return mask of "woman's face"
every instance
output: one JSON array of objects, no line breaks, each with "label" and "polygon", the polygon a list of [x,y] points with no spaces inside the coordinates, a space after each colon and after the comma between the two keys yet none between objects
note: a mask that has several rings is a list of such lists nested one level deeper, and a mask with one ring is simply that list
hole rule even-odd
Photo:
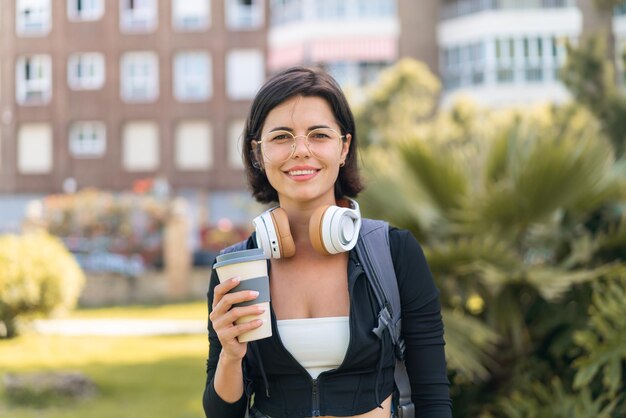
[{"label": "woman's face", "polygon": [[[269,112],[262,129],[261,137],[265,143],[260,153],[267,178],[278,194],[281,206],[292,204],[312,204],[317,207],[326,204],[335,204],[334,185],[337,179],[341,162],[345,161],[349,148],[351,137],[348,133],[343,140],[339,137],[342,133],[333,113],[326,100],[320,97],[312,96],[307,97],[297,96],[284,101]],[[294,154],[287,153],[284,161],[280,158],[272,158],[267,147],[271,138],[291,143],[291,136],[287,132],[296,136]],[[323,132],[333,133],[328,128],[336,132],[336,137],[330,138]],[[277,136],[276,131],[285,131],[285,135]],[[309,148],[306,144],[306,135],[309,135]]]}]

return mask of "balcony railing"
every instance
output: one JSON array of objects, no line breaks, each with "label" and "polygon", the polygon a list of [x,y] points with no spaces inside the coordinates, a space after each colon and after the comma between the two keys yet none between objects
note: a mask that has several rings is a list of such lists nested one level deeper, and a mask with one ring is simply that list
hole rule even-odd
[{"label": "balcony railing", "polygon": [[445,5],[442,9],[441,16],[443,20],[451,19],[485,11],[496,10],[514,10],[531,9],[568,8],[577,6],[576,0],[456,0]]}]

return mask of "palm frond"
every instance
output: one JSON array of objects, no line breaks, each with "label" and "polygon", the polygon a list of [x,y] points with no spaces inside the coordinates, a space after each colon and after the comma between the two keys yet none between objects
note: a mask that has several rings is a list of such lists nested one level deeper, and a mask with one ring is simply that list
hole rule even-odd
[{"label": "palm frond", "polygon": [[461,166],[454,159],[453,154],[428,146],[424,141],[414,138],[404,142],[398,146],[401,156],[404,160],[413,180],[419,183],[435,205],[443,212],[460,206],[461,197],[465,194],[469,186],[466,174]]},{"label": "palm frond", "polygon": [[445,327],[446,353],[448,367],[458,372],[464,380],[486,379],[490,376],[489,369],[495,364],[492,356],[499,336],[480,321],[469,316],[446,309],[442,310]]},{"label": "palm frond", "polygon": [[626,364],[626,303],[626,274],[622,274],[615,279],[594,284],[593,303],[590,310],[589,328],[575,333],[575,342],[586,351],[585,355],[577,360],[575,365],[578,369],[574,382],[574,387],[579,388],[587,386],[596,375],[601,374],[603,383],[610,394],[626,393],[626,385],[622,377],[622,371]]},{"label": "palm frond", "polygon": [[570,392],[558,378],[554,378],[549,385],[537,382],[527,389],[515,392],[508,398],[501,400],[498,405],[503,417],[512,418],[611,418],[611,414],[617,405],[617,401],[604,395],[594,397],[590,388],[586,387],[577,392]]},{"label": "palm frond", "polygon": [[510,246],[510,244],[493,236],[485,235],[479,236],[461,237],[457,239],[448,239],[444,241],[439,241],[431,245],[425,250],[431,270],[437,275],[458,275],[458,273],[466,273],[469,267],[473,266],[477,263],[485,263],[489,265],[495,266],[500,269],[514,270],[515,266],[521,267],[519,259],[515,252]]}]

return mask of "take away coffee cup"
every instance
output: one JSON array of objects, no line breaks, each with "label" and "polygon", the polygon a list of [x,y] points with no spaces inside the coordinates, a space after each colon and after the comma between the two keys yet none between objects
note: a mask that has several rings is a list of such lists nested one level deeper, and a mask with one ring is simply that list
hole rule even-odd
[{"label": "take away coffee cup", "polygon": [[233,306],[242,306],[261,305],[265,310],[262,314],[243,316],[236,321],[236,324],[246,323],[256,319],[261,319],[265,322],[260,327],[242,334],[238,338],[238,342],[248,342],[272,336],[270,308],[269,279],[267,272],[267,262],[262,249],[250,249],[219,255],[216,259],[215,269],[221,282],[225,281],[234,277],[238,277],[240,281],[239,285],[233,289],[228,293],[246,290],[254,290],[259,292],[259,296],[255,300],[239,303]]}]

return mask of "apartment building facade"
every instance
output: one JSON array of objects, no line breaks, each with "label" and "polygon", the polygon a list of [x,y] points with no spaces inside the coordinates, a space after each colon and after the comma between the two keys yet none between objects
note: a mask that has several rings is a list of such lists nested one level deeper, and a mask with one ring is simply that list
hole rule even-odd
[{"label": "apartment building facade", "polygon": [[137,179],[165,177],[173,189],[243,190],[244,182],[239,149],[243,122],[251,100],[266,77],[267,0],[0,0],[0,193],[47,193],[93,186],[113,190],[128,190]]},{"label": "apartment building facade", "polygon": [[[489,106],[500,106],[520,105],[547,101],[559,103],[569,99],[569,94],[559,79],[559,72],[566,60],[566,42],[577,44],[582,34],[584,16],[593,6],[590,0],[570,0],[446,0],[441,3],[440,18],[437,26],[437,36],[440,54],[439,66],[441,79],[444,86],[443,105],[449,104],[461,94],[468,95],[481,104]],[[626,46],[626,1],[623,6],[616,8],[612,22],[617,56]],[[624,71],[621,59],[617,59],[618,70],[622,75]]]}]

